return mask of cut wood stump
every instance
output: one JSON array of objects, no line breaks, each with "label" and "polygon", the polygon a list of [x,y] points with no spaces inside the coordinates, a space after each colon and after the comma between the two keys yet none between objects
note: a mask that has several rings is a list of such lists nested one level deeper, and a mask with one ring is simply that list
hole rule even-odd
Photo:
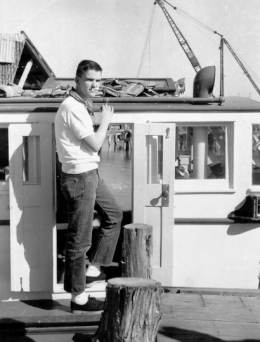
[{"label": "cut wood stump", "polygon": [[160,306],[162,289],[160,283],[151,279],[135,278],[115,278],[108,280],[104,310],[99,326],[93,340],[95,342],[153,342],[155,341],[161,316]]},{"label": "cut wood stump", "polygon": [[150,279],[151,277],[151,266],[152,244],[152,226],[146,224],[134,223],[123,226],[123,238],[122,257],[123,261],[122,266],[122,277],[138,277]]}]

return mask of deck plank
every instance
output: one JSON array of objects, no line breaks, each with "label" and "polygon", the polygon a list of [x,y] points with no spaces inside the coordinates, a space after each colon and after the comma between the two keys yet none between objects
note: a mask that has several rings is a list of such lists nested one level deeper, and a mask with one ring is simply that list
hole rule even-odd
[{"label": "deck plank", "polygon": [[[168,293],[162,295],[162,317],[157,338],[157,342],[193,342],[254,341],[260,341],[260,295],[255,294],[255,296],[196,294],[180,294]],[[17,327],[24,333],[25,339],[12,340],[12,338],[3,342],[18,342],[31,341],[27,337],[36,342],[52,342],[55,334],[55,342],[76,342],[87,341],[87,329],[90,328],[94,332],[99,323],[100,314],[93,313],[75,314],[71,314],[69,310],[69,300],[57,300],[53,301],[0,302],[0,332],[9,328],[13,330]],[[63,331],[55,331],[56,327],[62,327]],[[41,333],[39,329],[49,328]]]}]

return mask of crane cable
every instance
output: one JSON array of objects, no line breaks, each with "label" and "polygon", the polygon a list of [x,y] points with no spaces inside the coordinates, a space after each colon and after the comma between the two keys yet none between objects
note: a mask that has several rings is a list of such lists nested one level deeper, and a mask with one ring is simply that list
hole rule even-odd
[{"label": "crane cable", "polygon": [[196,23],[201,26],[205,29],[211,32],[211,33],[218,34],[218,32],[202,22],[185,11],[180,9],[172,4],[166,0],[162,0],[166,3],[172,8],[176,11],[180,12],[180,14],[181,14],[192,20]]},{"label": "crane cable", "polygon": [[153,6],[152,12],[151,14],[146,37],[143,50],[142,52],[141,59],[138,69],[137,74],[137,78],[140,77],[141,70],[144,62],[145,54],[148,47],[149,59],[149,70],[150,68],[151,61],[150,44],[150,40],[152,28],[154,17],[155,10],[155,6]]},{"label": "crane cable", "polygon": [[[251,76],[252,74],[254,78],[258,83],[260,83],[260,79],[258,74],[257,74],[255,70],[252,69],[252,68],[239,53],[238,54],[236,50],[236,53],[235,53],[240,60],[243,65],[244,63],[244,67],[248,70],[246,71],[249,71]],[[247,73],[243,70],[243,71],[245,74]],[[231,54],[230,50],[229,51]]]},{"label": "crane cable", "polygon": [[[223,34],[220,33],[216,30],[205,24],[185,11],[180,9],[172,4],[168,1],[167,0],[163,0],[165,3],[177,12],[177,11],[184,16],[185,16],[193,21],[198,25],[202,27],[206,30],[210,32],[219,36],[219,37],[223,37]],[[250,73],[253,74],[257,81],[259,82],[259,79],[255,71],[251,68],[248,65],[241,57],[236,51],[236,54],[237,56],[246,67],[249,71],[250,69]],[[243,71],[245,72],[244,69]]]},{"label": "crane cable", "polygon": [[[165,3],[177,12],[177,11],[181,14],[189,19],[191,19],[194,23],[208,31],[219,36],[219,37],[223,38],[224,36],[216,30],[205,24],[185,11],[180,9],[172,4],[168,1],[167,0],[163,0],[164,2]],[[136,77],[139,77],[141,69],[143,64],[145,52],[148,45],[150,48],[150,42],[151,30],[153,21],[154,13],[154,6],[153,5],[153,9],[149,25],[146,39],[142,55],[140,64],[138,70],[138,76]],[[259,82],[256,72],[250,68],[236,52],[236,54],[238,57],[246,66]],[[150,58],[149,61],[150,63]]]},{"label": "crane cable", "polygon": [[26,27],[27,25],[32,23],[32,21],[37,19],[42,13],[47,11],[48,8],[48,10],[58,2],[61,0],[53,0],[46,3],[45,2],[43,6],[39,8],[37,6],[37,10],[31,14],[31,16],[26,18],[26,20],[20,23],[14,28],[13,29],[14,32],[26,29]]},{"label": "crane cable", "polygon": [[[143,50],[142,52],[141,59],[138,69],[137,73],[137,77],[140,77],[141,70],[143,66],[144,61],[147,48],[151,49],[150,48],[150,40],[153,22],[154,18],[155,6],[153,6],[153,8],[148,26],[147,34],[146,37]],[[179,13],[186,17],[193,20],[199,27],[201,26],[212,33],[217,33],[217,31],[211,28],[194,17],[190,15],[186,12],[178,8],[170,3],[166,0],[162,0],[166,3],[172,8],[176,11],[181,12]],[[150,54],[150,50],[148,50],[149,52],[149,66],[151,62],[150,59],[151,59]]]}]

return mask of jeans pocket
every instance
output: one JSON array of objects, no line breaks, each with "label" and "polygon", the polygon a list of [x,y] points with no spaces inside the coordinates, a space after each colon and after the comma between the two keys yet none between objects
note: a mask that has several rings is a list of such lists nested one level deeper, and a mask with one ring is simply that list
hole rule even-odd
[{"label": "jeans pocket", "polygon": [[61,186],[63,194],[66,200],[70,201],[73,200],[77,200],[83,198],[85,190],[84,179],[80,177],[74,177],[66,176],[62,179],[62,183]]}]

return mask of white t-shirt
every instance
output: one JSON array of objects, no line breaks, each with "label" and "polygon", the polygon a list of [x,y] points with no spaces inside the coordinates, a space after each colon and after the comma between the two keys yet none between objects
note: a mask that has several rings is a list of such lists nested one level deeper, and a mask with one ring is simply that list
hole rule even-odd
[{"label": "white t-shirt", "polygon": [[55,118],[55,130],[56,146],[59,159],[62,164],[62,171],[66,173],[76,174],[92,170],[98,168],[100,158],[98,154],[89,148],[83,139],[94,133],[92,120],[87,109],[84,104],[69,96],[61,104]]}]

